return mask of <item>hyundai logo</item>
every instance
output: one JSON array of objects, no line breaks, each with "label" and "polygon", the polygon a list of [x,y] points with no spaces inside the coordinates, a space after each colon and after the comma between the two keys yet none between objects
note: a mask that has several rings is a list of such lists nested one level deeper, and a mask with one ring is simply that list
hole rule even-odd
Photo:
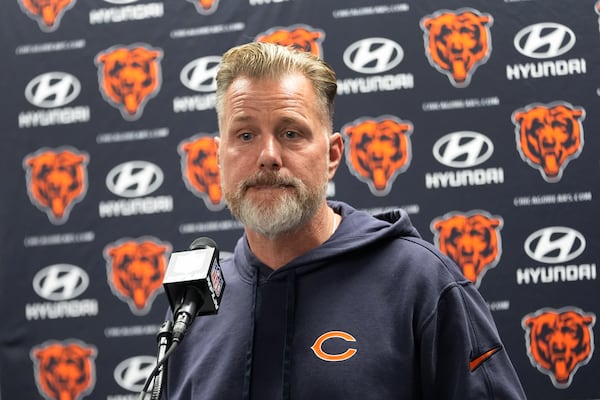
[{"label": "hyundai logo", "polygon": [[360,40],[348,46],[344,52],[343,57],[344,63],[351,69],[359,73],[370,74],[382,73],[395,67],[402,61],[404,54],[402,47],[397,43],[389,39],[374,37]]},{"label": "hyundai logo", "polygon": [[573,229],[566,227],[548,227],[539,230],[531,234],[526,240],[524,246],[524,250],[528,256],[537,261],[550,264],[563,263],[573,260],[581,254],[585,249],[586,245],[586,241],[583,235],[579,232]]},{"label": "hyundai logo", "polygon": [[113,375],[116,382],[124,389],[134,392],[139,392],[142,390],[146,380],[156,365],[156,358],[151,356],[136,356],[124,360],[115,367]]},{"label": "hyundai logo", "polygon": [[192,90],[200,92],[212,92],[216,91],[216,74],[221,58],[220,56],[208,56],[204,57],[198,58],[184,66],[180,73],[180,79],[184,86],[185,86]]},{"label": "hyundai logo", "polygon": [[448,134],[439,139],[434,145],[433,150],[433,154],[436,160],[442,164],[454,168],[463,168],[472,167],[481,164],[489,159],[493,153],[494,149],[492,141],[487,137],[480,133],[468,131],[461,131]]},{"label": "hyundai logo", "polygon": [[27,85],[25,89],[25,97],[33,105],[44,108],[52,108],[64,106],[73,101],[79,95],[81,87],[79,80],[74,76],[68,73],[55,71],[56,72],[49,72],[39,75],[31,80]]},{"label": "hyundai logo", "polygon": [[153,163],[137,160],[139,161],[131,161],[123,163],[115,167],[107,174],[106,181],[106,185],[109,190],[116,195],[129,198],[140,197],[146,196],[157,190],[162,184],[164,175],[161,169]]},{"label": "hyundai logo", "polygon": [[574,46],[576,40],[575,35],[572,30],[565,26],[557,23],[547,22],[530,25],[524,28],[517,33],[514,38],[514,46],[520,53],[528,57],[540,59],[544,59],[556,57],[566,53]]},{"label": "hyundai logo", "polygon": [[54,301],[63,301],[72,299],[82,294],[88,288],[89,282],[88,274],[82,269],[74,265],[66,264],[54,264],[42,269],[34,276],[32,284],[35,292],[41,297],[47,300]]}]

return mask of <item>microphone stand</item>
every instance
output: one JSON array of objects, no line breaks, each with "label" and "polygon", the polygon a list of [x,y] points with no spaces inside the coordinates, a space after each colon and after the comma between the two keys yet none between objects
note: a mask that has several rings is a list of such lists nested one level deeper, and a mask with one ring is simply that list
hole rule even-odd
[{"label": "microphone stand", "polygon": [[[157,334],[158,350],[157,363],[162,360],[171,344],[172,330],[173,325],[171,321],[165,321]],[[167,365],[166,362],[159,367],[157,374],[154,379],[152,392],[151,396],[151,400],[159,400],[161,394],[164,381],[166,377],[166,369]]]}]

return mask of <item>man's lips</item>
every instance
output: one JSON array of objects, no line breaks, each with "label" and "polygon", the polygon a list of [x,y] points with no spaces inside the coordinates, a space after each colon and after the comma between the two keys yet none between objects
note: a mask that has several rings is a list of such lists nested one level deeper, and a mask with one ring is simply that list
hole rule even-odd
[{"label": "man's lips", "polygon": [[257,189],[271,189],[292,188],[296,186],[294,182],[291,179],[287,179],[283,177],[271,176],[261,176],[255,177],[249,179],[244,182],[244,189],[247,190],[252,188]]},{"label": "man's lips", "polygon": [[263,185],[257,184],[259,185],[251,185],[247,187],[247,190],[253,189],[258,190],[269,190],[282,189],[291,188],[294,186],[285,184],[273,185]]}]

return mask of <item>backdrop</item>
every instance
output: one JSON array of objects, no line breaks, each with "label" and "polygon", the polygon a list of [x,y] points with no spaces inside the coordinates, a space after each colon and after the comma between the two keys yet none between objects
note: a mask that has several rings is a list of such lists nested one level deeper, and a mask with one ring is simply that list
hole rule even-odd
[{"label": "backdrop", "polygon": [[227,254],[243,231],[224,206],[215,159],[213,138],[216,132],[214,75],[222,53],[233,45],[259,40],[298,46],[321,56],[336,69],[340,85],[334,127],[345,136],[345,161],[329,187],[329,195],[371,212],[404,206],[422,235],[455,260],[485,297],[530,399],[600,399],[600,355],[595,350],[600,304],[598,279],[600,196],[600,108],[600,4],[594,0],[417,1],[391,2],[312,0],[5,0],[1,17],[1,163],[0,368],[1,399],[135,399],[156,357],[156,334],[168,306],[160,284],[171,252],[185,250],[195,237],[211,236]]}]

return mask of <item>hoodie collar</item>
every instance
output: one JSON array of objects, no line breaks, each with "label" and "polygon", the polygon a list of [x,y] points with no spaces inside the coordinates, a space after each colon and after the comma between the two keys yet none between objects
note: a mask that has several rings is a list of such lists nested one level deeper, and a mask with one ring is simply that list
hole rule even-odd
[{"label": "hoodie collar", "polygon": [[320,267],[326,262],[352,251],[356,251],[364,247],[370,246],[378,242],[404,236],[420,237],[417,231],[412,224],[408,215],[403,209],[397,209],[384,213],[372,215],[364,211],[357,210],[344,202],[336,201],[328,201],[329,206],[333,208],[336,213],[342,215],[342,221],[333,235],[321,245],[298,257],[286,265],[274,271],[262,263],[252,252],[244,235],[239,239],[234,252],[234,262],[242,278],[249,283],[254,282],[258,277],[258,281],[273,279],[282,279],[290,269],[295,269],[298,275]]}]

